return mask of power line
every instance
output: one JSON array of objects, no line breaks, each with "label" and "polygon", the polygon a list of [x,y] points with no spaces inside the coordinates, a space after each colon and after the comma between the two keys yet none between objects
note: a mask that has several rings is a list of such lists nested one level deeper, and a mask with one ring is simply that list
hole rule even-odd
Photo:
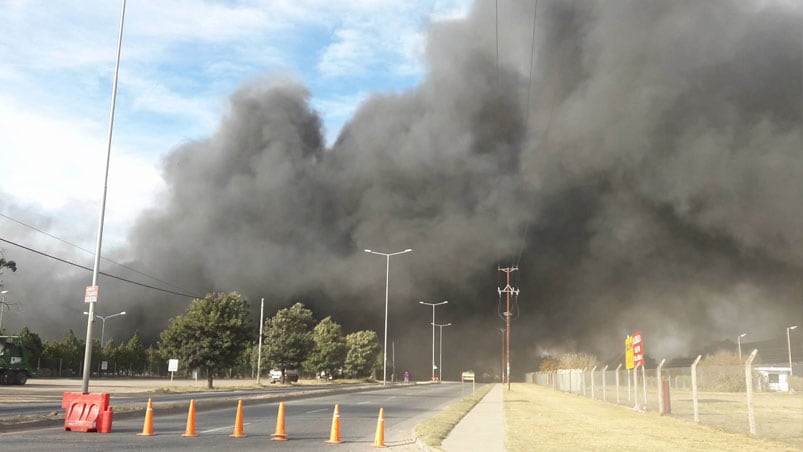
[{"label": "power line", "polygon": [[[537,16],[538,0],[535,0],[534,5],[533,21],[532,26],[531,49],[531,58],[529,68],[529,73],[527,95],[527,102],[525,106],[525,128],[529,127],[531,107],[530,108],[532,85],[533,72],[535,49],[536,23]],[[519,266],[528,235],[530,223],[530,219],[529,216],[525,226],[524,233],[522,237],[521,245],[516,262],[516,266]],[[547,125],[547,131],[545,131],[545,136],[547,134],[549,123]],[[533,150],[536,151],[537,147]]]},{"label": "power line", "polygon": [[[78,245],[61,238],[43,230],[14,218],[1,212],[0,211],[0,216],[28,228],[40,233],[80,250],[92,255],[92,251],[86,249]],[[107,258],[101,257],[103,261],[122,267],[133,272],[182,291],[189,291],[188,289],[181,287],[148,274],[126,265]]]},{"label": "power line", "polygon": [[[201,296],[193,295],[161,288],[143,283],[131,280],[104,272],[99,271],[98,273],[105,276],[125,282],[151,289],[170,294],[191,298],[202,298]],[[90,271],[94,271],[92,268],[69,261],[23,245],[0,237],[0,241],[10,244],[42,256],[79,268]]]}]

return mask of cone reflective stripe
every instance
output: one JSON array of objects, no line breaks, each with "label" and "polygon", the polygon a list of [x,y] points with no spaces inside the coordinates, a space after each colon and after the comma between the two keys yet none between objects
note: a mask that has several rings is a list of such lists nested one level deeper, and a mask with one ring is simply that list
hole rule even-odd
[{"label": "cone reflective stripe", "polygon": [[142,432],[138,435],[145,436],[150,436],[154,435],[153,430],[153,408],[152,401],[149,397],[146,412],[145,419]]},{"label": "cone reflective stripe", "polygon": [[380,408],[379,414],[373,447],[385,447],[384,440],[384,409]]},{"label": "cone reflective stripe", "polygon": [[234,431],[231,437],[236,437],[238,438],[247,436],[243,432],[242,404],[242,400],[238,400],[238,404],[235,422]]},{"label": "cone reflective stripe", "polygon": [[192,437],[197,436],[195,424],[195,404],[194,400],[191,400],[189,407],[187,422],[185,432],[182,436],[185,437]]},{"label": "cone reflective stripe", "polygon": [[280,402],[279,406],[275,433],[271,435],[273,437],[270,439],[277,441],[283,441],[287,439],[285,428],[285,411],[284,402]]},{"label": "cone reflective stripe", "polygon": [[324,442],[337,444],[342,442],[340,438],[340,417],[339,406],[340,405],[336,404],[334,410],[329,440]]}]

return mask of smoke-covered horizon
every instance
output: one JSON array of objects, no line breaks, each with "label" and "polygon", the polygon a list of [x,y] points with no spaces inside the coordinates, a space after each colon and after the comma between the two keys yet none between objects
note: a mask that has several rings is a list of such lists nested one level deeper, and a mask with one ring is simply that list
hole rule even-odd
[{"label": "smoke-covered horizon", "polygon": [[[709,2],[538,2],[532,80],[529,69],[534,5],[499,1],[498,68],[494,2],[478,1],[468,19],[434,23],[429,30],[424,81],[406,92],[374,94],[361,105],[330,149],[325,147],[320,116],[310,107],[310,94],[301,82],[269,75],[246,84],[232,95],[228,113],[210,138],[180,145],[165,159],[163,174],[168,189],[156,207],[142,214],[129,236],[130,248],[117,252],[133,266],[200,295],[208,291],[241,291],[258,313],[259,297],[265,297],[270,313],[298,301],[350,328],[383,331],[385,258],[363,252],[366,248],[389,252],[412,248],[414,252],[390,259],[389,341],[394,341],[398,366],[428,374],[431,310],[417,302],[451,301],[437,310],[436,322],[455,324],[444,331],[445,369],[497,366],[499,347],[498,287],[504,287],[504,275],[496,267],[520,264],[512,283],[521,290],[513,323],[513,372],[531,371],[538,355],[563,351],[590,351],[605,359],[621,352],[625,334],[643,330],[648,356],[687,355],[705,342],[731,338],[749,327],[756,334],[773,335],[781,324],[803,320],[803,161],[801,153],[802,12],[800,3],[722,0]],[[104,280],[110,304],[128,311],[125,328],[154,335],[187,306],[186,300]]]}]

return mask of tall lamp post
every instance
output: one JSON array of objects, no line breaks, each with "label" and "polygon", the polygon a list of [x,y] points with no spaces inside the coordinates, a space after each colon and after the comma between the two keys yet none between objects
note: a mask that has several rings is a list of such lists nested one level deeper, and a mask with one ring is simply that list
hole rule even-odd
[{"label": "tall lamp post", "polygon": [[[102,320],[102,329],[100,345],[102,349],[104,345],[105,327],[105,320],[120,316],[123,316],[127,313],[124,311],[118,313],[106,316],[103,316],[96,314],[93,316]],[[84,311],[84,315],[88,315],[90,312]]]},{"label": "tall lamp post", "polygon": [[1,292],[0,290],[0,295],[2,295],[2,301],[0,301],[0,334],[2,331],[2,325],[3,311],[8,305],[5,301],[5,294],[9,292],[8,290],[2,290]]},{"label": "tall lamp post", "polygon": [[[122,0],[115,66],[112,90],[105,164],[104,185],[102,193],[99,216],[91,287],[95,290],[95,297],[97,297],[98,289],[98,278],[100,262],[108,183],[114,120],[120,60],[123,34],[126,0]],[[82,393],[88,393],[91,369],[92,347],[92,329],[94,317],[95,302],[90,302],[89,306],[82,378]]]},{"label": "tall lamp post", "polygon": [[432,324],[439,327],[439,338],[440,343],[439,348],[439,381],[443,381],[443,377],[442,354],[443,332],[443,327],[447,327],[452,326],[452,323],[448,323],[444,324]]},{"label": "tall lamp post", "polygon": [[383,355],[383,385],[386,385],[387,378],[386,377],[387,351],[387,336],[388,314],[388,305],[389,283],[389,267],[390,257],[410,252],[413,250],[408,248],[408,249],[402,251],[391,253],[387,253],[379,252],[368,249],[363,250],[367,253],[379,255],[386,257],[386,279],[385,302],[384,336]]},{"label": "tall lamp post", "polygon": [[[793,375],[792,366],[791,341],[790,338],[790,331],[795,329],[799,326],[797,325],[792,325],[794,326],[787,327],[786,330],[787,335],[788,355],[790,371],[790,375],[791,377]],[[790,386],[790,392],[791,390],[791,384]]]},{"label": "tall lamp post", "polygon": [[737,338],[738,355],[740,364],[742,362],[741,343],[741,338],[745,337],[746,335],[746,333],[741,333]]},{"label": "tall lamp post", "polygon": [[420,304],[432,307],[432,323],[431,321],[432,329],[432,380],[435,381],[435,362],[434,358],[435,352],[434,342],[435,334],[434,335],[435,328],[435,308],[440,305],[448,304],[448,301],[444,301],[437,303],[428,303],[421,301],[419,301]]}]

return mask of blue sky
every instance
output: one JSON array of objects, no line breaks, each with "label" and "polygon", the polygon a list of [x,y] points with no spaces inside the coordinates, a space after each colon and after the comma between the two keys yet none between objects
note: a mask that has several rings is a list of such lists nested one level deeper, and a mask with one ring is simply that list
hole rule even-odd
[{"label": "blue sky", "polygon": [[[144,208],[155,204],[163,187],[159,167],[163,155],[184,142],[210,136],[227,110],[228,97],[239,85],[264,77],[291,77],[301,80],[311,91],[313,106],[322,116],[330,144],[361,100],[374,91],[401,91],[415,85],[425,73],[421,58],[424,49],[427,23],[464,17],[470,8],[471,0],[298,0],[188,1],[129,0],[127,4],[108,197],[107,228],[111,244],[121,244],[128,226]],[[103,174],[111,90],[121,2],[108,0],[54,1],[1,0],[0,5],[0,168],[0,211],[30,223],[47,224],[51,233],[86,244],[93,240]]]}]

